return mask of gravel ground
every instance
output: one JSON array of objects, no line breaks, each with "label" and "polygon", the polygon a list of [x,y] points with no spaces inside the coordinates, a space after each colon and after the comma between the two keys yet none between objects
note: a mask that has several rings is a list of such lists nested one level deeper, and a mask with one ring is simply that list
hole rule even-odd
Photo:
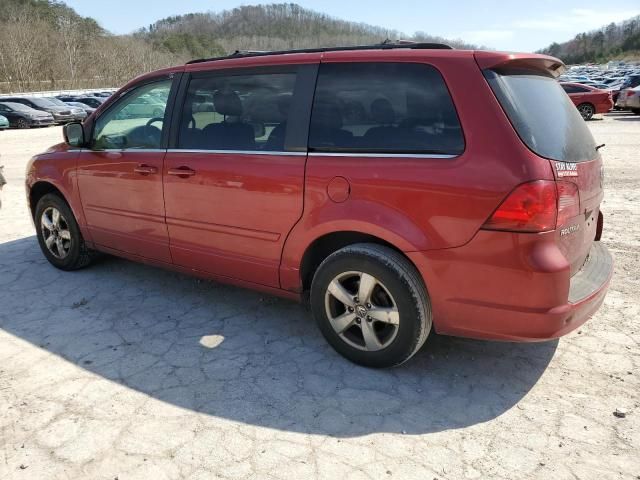
[{"label": "gravel ground", "polygon": [[[349,364],[329,348],[301,306],[243,290],[202,281],[109,257],[82,272],[62,273],[49,266],[39,251],[25,203],[22,178],[28,157],[61,139],[61,128],[0,132],[0,163],[5,163],[8,180],[0,213],[0,479],[6,479],[281,479],[520,479],[640,479],[640,248],[640,117],[619,113],[589,122],[597,141],[605,146],[606,186],[604,239],[616,258],[616,272],[603,308],[580,330],[558,341],[536,344],[495,343],[432,336],[417,357],[400,368],[377,372]],[[623,419],[613,415],[617,408],[626,413]]]}]

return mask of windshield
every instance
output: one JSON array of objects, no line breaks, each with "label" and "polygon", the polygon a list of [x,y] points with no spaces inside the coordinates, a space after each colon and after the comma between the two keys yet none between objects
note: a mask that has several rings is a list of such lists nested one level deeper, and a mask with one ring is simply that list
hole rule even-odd
[{"label": "windshield", "polygon": [[593,160],[597,155],[595,142],[587,126],[567,94],[556,80],[537,71],[518,69],[506,69],[502,70],[485,70],[484,75],[521,139],[534,153],[549,159],[567,162],[577,162]]},{"label": "windshield", "polygon": [[43,99],[54,104],[58,106],[68,107],[69,106],[57,98],[53,98],[47,97],[49,98]]},{"label": "windshield", "polygon": [[2,104],[10,108],[15,111],[33,111],[33,109],[29,107],[22,104],[11,102],[2,102]]},{"label": "windshield", "polygon": [[29,100],[34,104],[38,106],[38,107],[45,108],[53,107],[57,106],[56,104],[47,99],[43,98],[30,98]]}]

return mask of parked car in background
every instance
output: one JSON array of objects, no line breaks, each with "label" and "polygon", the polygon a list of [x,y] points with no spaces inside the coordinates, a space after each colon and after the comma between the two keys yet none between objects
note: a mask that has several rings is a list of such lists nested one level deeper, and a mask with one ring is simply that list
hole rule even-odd
[{"label": "parked car in background", "polygon": [[54,117],[50,113],[34,109],[20,103],[6,102],[0,98],[0,114],[1,114],[8,119],[11,127],[20,128],[27,128],[34,127],[49,126],[55,123]]},{"label": "parked car in background", "polygon": [[640,114],[640,86],[633,88],[629,88],[621,91],[619,96],[616,102],[616,107],[623,110],[630,110],[636,114]]},{"label": "parked car in background", "polygon": [[0,115],[0,130],[4,130],[9,128],[10,126],[9,119],[2,115]]},{"label": "parked car in background", "polygon": [[91,96],[64,95],[57,96],[57,98],[64,102],[71,101],[83,103],[93,108],[97,108],[106,100],[103,98],[99,98]]},{"label": "parked car in background", "polygon": [[71,106],[64,102],[54,97],[43,97],[47,100],[61,107],[68,108],[70,109],[74,121],[81,121],[85,119],[88,115],[83,108]]},{"label": "parked car in background", "polygon": [[562,87],[569,96],[571,100],[577,108],[584,120],[588,120],[592,118],[594,114],[606,113],[613,108],[613,102],[611,92],[576,83],[561,83]]},{"label": "parked car in background", "polygon": [[[612,257],[600,240],[605,219],[599,207],[603,197],[602,159],[589,129],[555,78],[565,68],[559,59],[542,55],[449,49],[445,44],[387,44],[380,45],[252,54],[192,62],[135,78],[83,124],[73,123],[64,128],[65,142],[35,156],[27,166],[25,185],[42,255],[55,267],[70,271],[88,266],[97,250],[301,300],[308,298],[320,331],[337,351],[354,362],[375,368],[405,363],[424,343],[429,332],[489,339],[535,341],[559,337],[582,325],[602,305],[613,270]],[[213,110],[193,108],[211,99]]]},{"label": "parked car in background", "polygon": [[623,82],[621,86],[621,90],[633,88],[640,86],[640,74],[633,74],[628,76],[627,76],[625,81]]},{"label": "parked car in background", "polygon": [[53,117],[56,123],[63,124],[74,120],[74,116],[71,111],[70,107],[58,105],[43,97],[19,96],[5,96],[0,97],[0,101],[18,103],[25,105],[33,109],[43,111],[51,114]]},{"label": "parked car in background", "polygon": [[148,94],[138,97],[135,101],[128,104],[126,108],[122,109],[119,114],[121,119],[144,118],[163,118],[166,104],[166,96],[164,100],[159,96],[152,94]]},{"label": "parked car in background", "polygon": [[69,102],[63,102],[72,107],[74,107],[79,108],[83,110],[89,115],[93,113],[96,109],[88,105],[81,102],[67,101]]}]

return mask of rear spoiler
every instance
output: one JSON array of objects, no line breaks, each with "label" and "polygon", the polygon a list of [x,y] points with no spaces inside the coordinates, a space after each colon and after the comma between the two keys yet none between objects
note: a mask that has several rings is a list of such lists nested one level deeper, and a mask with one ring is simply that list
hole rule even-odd
[{"label": "rear spoiler", "polygon": [[481,69],[492,69],[504,67],[525,68],[543,71],[551,75],[556,78],[566,71],[566,67],[562,61],[554,57],[538,54],[497,52],[485,51],[475,51],[474,56],[476,62]]}]

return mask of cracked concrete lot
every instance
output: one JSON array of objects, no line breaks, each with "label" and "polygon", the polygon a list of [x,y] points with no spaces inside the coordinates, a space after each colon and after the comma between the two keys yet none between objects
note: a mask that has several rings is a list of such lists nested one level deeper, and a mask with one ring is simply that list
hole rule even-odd
[{"label": "cracked concrete lot", "polygon": [[28,215],[23,185],[25,165],[30,156],[61,140],[61,128],[0,132],[0,157],[8,180],[0,213],[0,478],[4,480],[45,479],[376,479],[640,479],[640,117],[619,113],[588,123],[599,143],[605,143],[606,186],[604,239],[616,258],[615,276],[603,307],[584,327],[560,340],[535,344],[498,343],[432,336],[412,361],[398,368],[376,372],[352,365],[328,347],[306,311],[297,304],[109,257],[82,271],[67,274],[51,267],[40,253]]}]

